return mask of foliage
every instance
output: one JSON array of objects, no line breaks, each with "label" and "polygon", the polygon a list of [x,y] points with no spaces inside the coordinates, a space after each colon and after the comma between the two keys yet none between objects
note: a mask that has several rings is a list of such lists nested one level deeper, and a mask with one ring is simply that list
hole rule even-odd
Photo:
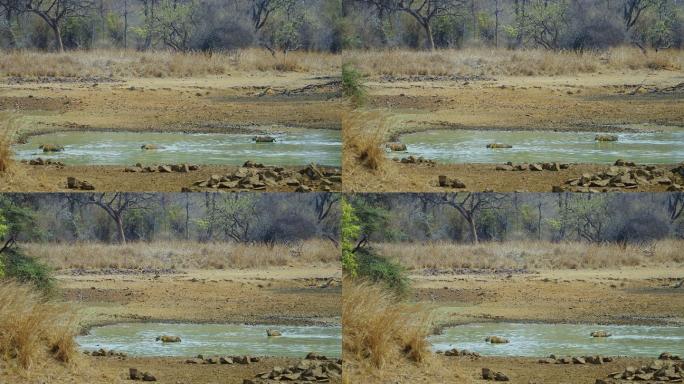
[{"label": "foliage", "polygon": [[410,281],[406,274],[406,270],[403,266],[384,257],[377,255],[370,249],[358,249],[356,254],[358,265],[358,275],[375,282],[384,284],[399,296],[404,297],[409,291],[410,285]]},{"label": "foliage", "polygon": [[54,280],[51,276],[51,269],[45,264],[25,255],[19,250],[15,248],[11,248],[4,251],[2,255],[5,265],[5,277],[10,278],[22,283],[32,284],[41,291],[46,294],[51,294],[54,290]]},{"label": "foliage", "polygon": [[342,213],[341,220],[341,235],[342,263],[343,271],[352,277],[357,277],[359,265],[354,251],[356,243],[361,232],[361,227],[359,221],[351,204],[347,202],[347,200],[343,198],[340,203]]},{"label": "foliage", "polygon": [[367,91],[365,86],[363,83],[363,76],[351,63],[346,63],[342,65],[342,91],[343,95],[351,100],[354,105],[360,106],[364,103],[367,95]]}]

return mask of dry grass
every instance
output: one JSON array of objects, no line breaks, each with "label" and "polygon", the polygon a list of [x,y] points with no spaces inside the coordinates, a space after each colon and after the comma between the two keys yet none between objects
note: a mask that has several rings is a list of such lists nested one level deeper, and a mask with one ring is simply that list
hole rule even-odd
[{"label": "dry grass", "polygon": [[85,242],[71,244],[33,243],[21,245],[26,254],[45,262],[55,269],[66,269],[77,268],[90,269],[113,268],[137,269],[141,268],[208,269],[247,268],[261,268],[271,266],[300,265],[339,263],[340,252],[331,241],[320,239],[287,245],[279,244],[274,245],[231,243],[201,243],[189,241],[140,242],[123,245]]},{"label": "dry grass", "polygon": [[245,49],[224,53],[175,53],[166,51],[144,52],[117,50],[71,51],[60,53],[52,53],[28,51],[13,51],[0,53],[0,76],[9,76],[26,78],[43,77],[64,77],[71,78],[94,77],[117,78],[140,77],[186,77],[227,74],[236,71],[287,71],[338,74],[341,63],[340,56],[328,53],[306,52],[291,52],[286,55],[280,54],[273,56],[267,51],[259,49]]},{"label": "dry grass", "polygon": [[39,361],[44,363],[47,356],[62,363],[72,363],[78,354],[74,338],[75,334],[74,317],[66,304],[59,304],[47,302],[34,291],[31,287],[10,282],[2,282],[0,286],[0,359],[8,363],[15,362],[17,367],[28,371]]},{"label": "dry grass", "polygon": [[7,131],[2,131],[4,132],[0,132],[0,173],[4,173],[8,172],[12,164],[11,140]]},{"label": "dry grass", "polygon": [[570,74],[621,71],[628,70],[681,70],[684,66],[684,51],[677,50],[653,51],[643,54],[638,48],[620,47],[600,52],[551,51],[539,49],[525,50],[470,48],[459,50],[440,50],[435,52],[402,50],[351,51],[345,52],[345,62],[352,62],[364,75],[382,75],[405,76],[420,75],[443,76],[483,76],[487,77],[504,75],[521,76],[564,75]]},{"label": "dry grass", "polygon": [[394,174],[394,168],[386,166],[388,159],[384,150],[385,139],[394,123],[390,117],[383,113],[375,110],[371,111],[356,110],[346,114],[342,121],[344,142],[343,149],[343,174],[345,191],[358,191],[384,189],[372,184],[383,184],[389,182],[396,182],[400,175]]},{"label": "dry grass", "polygon": [[618,267],[680,265],[684,263],[684,255],[681,251],[684,241],[680,240],[663,240],[646,245],[593,244],[580,242],[554,243],[541,241],[516,241],[483,243],[476,245],[436,242],[420,244],[416,243],[391,243],[376,244],[379,253],[394,260],[411,269],[436,268],[484,268],[571,269],[592,269]]},{"label": "dry grass", "polygon": [[459,375],[451,368],[445,369],[432,353],[427,339],[431,326],[431,311],[427,306],[401,302],[384,287],[364,282],[345,280],[343,286],[343,351],[345,363],[344,383],[394,382],[399,378],[413,382],[452,382]]}]

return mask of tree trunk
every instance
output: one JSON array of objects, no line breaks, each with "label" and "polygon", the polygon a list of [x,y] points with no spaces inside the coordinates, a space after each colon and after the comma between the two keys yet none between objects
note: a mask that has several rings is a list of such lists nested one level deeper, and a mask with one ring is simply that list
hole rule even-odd
[{"label": "tree trunk", "polygon": [[469,227],[471,236],[471,240],[473,244],[479,244],[479,240],[476,227],[474,218],[471,216],[467,218],[467,220]]},{"label": "tree trunk", "polygon": [[61,29],[59,25],[59,23],[55,23],[53,28],[52,28],[54,33],[57,45],[58,50],[60,53],[64,52],[64,47],[61,35]]},{"label": "tree trunk", "polygon": [[115,221],[116,221],[117,228],[119,235],[120,243],[124,245],[126,244],[126,239],[124,230],[123,217],[121,216],[117,216]]},{"label": "tree trunk", "polygon": [[423,23],[423,27],[425,31],[427,38],[428,44],[428,48],[432,51],[436,50],[435,49],[435,45],[434,40],[432,33],[431,25],[430,25],[429,21],[427,21]]}]

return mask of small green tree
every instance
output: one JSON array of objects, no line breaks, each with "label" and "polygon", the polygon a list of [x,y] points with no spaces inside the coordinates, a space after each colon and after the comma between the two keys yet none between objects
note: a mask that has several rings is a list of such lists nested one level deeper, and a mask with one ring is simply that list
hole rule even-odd
[{"label": "small green tree", "polygon": [[361,226],[352,206],[344,197],[341,201],[342,216],[341,221],[341,234],[342,256],[342,261],[343,271],[352,277],[356,277],[358,273],[358,262],[355,253],[355,244],[361,232]]}]

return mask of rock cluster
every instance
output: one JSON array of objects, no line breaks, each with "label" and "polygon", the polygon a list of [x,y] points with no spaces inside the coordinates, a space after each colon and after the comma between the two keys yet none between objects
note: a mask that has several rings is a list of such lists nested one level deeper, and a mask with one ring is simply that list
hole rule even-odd
[{"label": "rock cluster", "polygon": [[341,360],[333,360],[311,352],[304,360],[293,366],[284,368],[280,367],[275,367],[269,372],[258,373],[254,379],[245,379],[242,384],[274,383],[283,381],[298,382],[309,382],[326,383],[332,380],[340,379],[342,374],[342,364]]},{"label": "rock cluster", "polygon": [[335,183],[341,183],[341,173],[339,169],[320,168],[314,164],[310,164],[305,168],[298,171],[288,171],[281,167],[269,167],[259,163],[247,161],[242,167],[231,173],[224,175],[213,175],[208,179],[195,182],[191,188],[184,188],[183,191],[191,191],[204,188],[248,190],[264,190],[268,187],[294,187],[296,192],[307,192],[317,189],[329,192]]},{"label": "rock cluster", "polygon": [[40,157],[37,157],[39,158],[28,160],[30,161],[22,160],[22,163],[27,163],[30,165],[41,165],[39,166],[48,165],[54,165],[58,167],[64,167],[64,163],[58,161],[54,161],[50,159],[44,159]]},{"label": "rock cluster", "polygon": [[482,368],[482,377],[484,380],[503,381],[509,381],[509,379],[506,375],[501,372],[497,372],[492,370],[489,368]]},{"label": "rock cluster", "polygon": [[550,171],[558,171],[569,168],[569,164],[563,163],[552,162],[544,163],[530,163],[532,164],[525,163],[515,164],[511,162],[507,162],[506,164],[497,165],[496,168],[497,171],[541,171],[545,170]]},{"label": "rock cluster", "polygon": [[[566,181],[566,186],[554,186],[552,191],[557,192],[569,191],[576,192],[586,192],[599,191],[591,188],[598,188],[601,190],[606,191],[611,188],[620,189],[635,189],[640,186],[657,185],[668,185],[668,191],[680,191],[684,190],[682,185],[675,183],[672,177],[668,177],[668,170],[652,165],[636,165],[635,163],[622,160],[617,160],[614,165],[608,168],[608,170],[598,173],[586,173],[578,178],[573,178]],[[680,170],[681,166],[671,171],[675,173]]]},{"label": "rock cluster", "polygon": [[616,383],[624,381],[637,381],[660,382],[680,383],[684,381],[684,362],[667,359],[659,359],[653,361],[650,365],[641,367],[628,367],[623,371],[610,373],[606,379],[597,379],[594,384],[607,384]]},{"label": "rock cluster", "polygon": [[568,356],[558,357],[552,354],[548,358],[537,360],[541,364],[575,364],[579,365],[590,364],[594,364],[599,365],[605,363],[612,362],[614,358],[608,357],[604,357],[599,355],[593,356]]},{"label": "rock cluster", "polygon": [[137,163],[134,167],[126,167],[123,172],[136,173],[152,173],[156,172],[163,173],[170,173],[175,172],[186,173],[192,171],[196,171],[201,168],[197,165],[193,165],[184,163],[180,164],[173,164],[153,166],[143,166],[141,163]]},{"label": "rock cluster", "polygon": [[604,134],[600,134],[595,136],[595,141],[609,142],[618,141],[618,136],[616,135]]},{"label": "rock cluster", "polygon": [[106,350],[102,348],[101,349],[94,351],[90,352],[86,351],[84,353],[85,355],[89,355],[95,357],[101,357],[110,356],[124,358],[128,356],[124,353],[120,352],[116,352],[113,350]]},{"label": "rock cluster", "polygon": [[84,190],[94,190],[95,188],[93,185],[86,181],[77,179],[78,178],[72,177],[68,177],[67,180],[67,188],[69,189]]},{"label": "rock cluster", "polygon": [[454,348],[449,350],[443,351],[439,351],[436,353],[444,354],[444,356],[463,356],[479,358],[481,356],[479,353],[470,351],[465,349],[461,350],[456,349],[458,348]]},{"label": "rock cluster", "polygon": [[393,161],[399,162],[403,164],[426,164],[430,166],[434,166],[436,163],[434,160],[426,159],[422,156],[418,157],[411,155],[409,156],[404,158],[398,159],[400,158],[393,158]]},{"label": "rock cluster", "polygon": [[157,381],[156,377],[153,375],[147,372],[142,372],[140,371],[136,368],[129,368],[129,379],[131,380],[142,381],[152,382]]},{"label": "rock cluster", "polygon": [[272,136],[255,136],[251,139],[255,142],[258,143],[272,143],[276,141],[276,138]]},{"label": "rock cluster", "polygon": [[445,175],[439,175],[438,178],[438,185],[441,187],[448,187],[461,189],[466,187],[465,183],[459,179],[452,179],[448,177]]},{"label": "rock cluster", "polygon": [[184,362],[187,364],[208,364],[212,365],[216,364],[225,365],[240,364],[244,365],[259,361],[261,359],[259,357],[247,356],[248,355],[236,356],[222,356],[204,357],[203,355],[199,355],[193,359],[188,359]]}]

